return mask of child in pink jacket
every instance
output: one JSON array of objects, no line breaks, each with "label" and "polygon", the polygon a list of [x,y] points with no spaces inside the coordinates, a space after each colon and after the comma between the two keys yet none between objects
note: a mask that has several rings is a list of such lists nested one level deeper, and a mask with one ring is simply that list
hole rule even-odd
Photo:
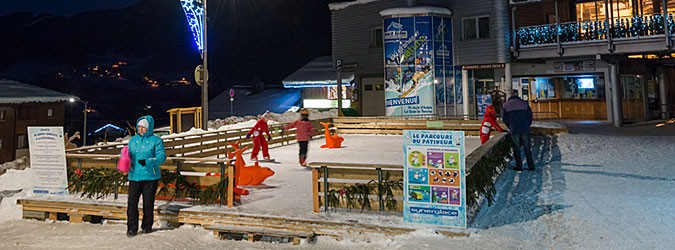
[{"label": "child in pink jacket", "polygon": [[304,108],[300,110],[301,119],[297,120],[294,122],[283,127],[286,130],[293,128],[297,128],[296,135],[296,139],[298,142],[300,148],[299,151],[299,162],[302,166],[306,166],[306,160],[308,148],[308,143],[311,139],[315,132],[313,125],[309,119],[309,112]]}]

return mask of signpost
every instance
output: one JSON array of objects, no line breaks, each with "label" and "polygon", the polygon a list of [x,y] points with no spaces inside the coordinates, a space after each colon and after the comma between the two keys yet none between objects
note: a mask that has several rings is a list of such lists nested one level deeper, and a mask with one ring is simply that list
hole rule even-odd
[{"label": "signpost", "polygon": [[337,59],[335,64],[337,75],[337,100],[338,116],[343,116],[342,109],[342,72],[344,68],[343,61],[342,59]]},{"label": "signpost", "polygon": [[404,161],[404,221],[407,222],[466,228],[466,198],[464,132],[427,130],[403,130]]},{"label": "signpost", "polygon": [[234,116],[233,111],[233,110],[234,95],[235,95],[234,89],[230,89],[229,91],[230,101],[230,106],[231,116]]},{"label": "signpost", "polygon": [[28,127],[30,162],[31,168],[34,172],[32,183],[33,183],[33,193],[40,195],[45,194],[64,195],[68,195],[68,178],[66,168],[65,146],[63,132],[63,127]]}]

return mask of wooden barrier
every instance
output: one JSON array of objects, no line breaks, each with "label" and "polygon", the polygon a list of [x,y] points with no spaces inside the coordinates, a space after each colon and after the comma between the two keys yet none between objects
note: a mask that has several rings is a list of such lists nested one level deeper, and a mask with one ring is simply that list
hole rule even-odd
[{"label": "wooden barrier", "polygon": [[[213,176],[185,177],[190,182],[195,181],[200,185],[207,186],[215,184],[219,182],[221,178],[227,176],[228,180],[227,195],[227,206],[232,207],[234,203],[234,192],[235,181],[233,177],[235,168],[233,164],[229,164],[230,159],[210,159],[200,158],[178,157],[168,157],[166,161],[159,168],[165,170],[174,171],[179,174],[183,171],[188,172],[213,173],[219,173],[221,176]],[[66,154],[67,168],[74,169],[85,169],[89,168],[102,169],[116,169],[117,160],[121,157],[118,155],[85,154]],[[223,205],[223,198],[226,194],[221,194],[220,204]],[[175,192],[173,197],[178,198]],[[119,188],[114,189],[119,192]]]},{"label": "wooden barrier", "polygon": [[[308,164],[312,167],[313,212],[319,213],[321,205],[325,208],[331,207],[327,198],[331,191],[344,191],[359,185],[366,185],[373,186],[367,194],[370,206],[364,209],[384,211],[394,211],[401,212],[403,207],[403,199],[404,199],[402,187],[403,175],[403,166],[399,165],[379,164],[361,164],[318,162],[313,162]],[[359,206],[353,207],[349,205],[346,196],[339,195],[336,202],[338,207],[362,210]],[[396,203],[395,207],[385,206],[386,200],[384,197],[385,188],[389,188]],[[401,185],[401,189],[393,187],[398,181]]]},{"label": "wooden barrier", "polygon": [[[402,130],[443,130],[464,131],[466,135],[479,135],[481,120],[468,120],[450,119],[428,118],[394,117],[341,117],[333,119],[334,125],[338,130],[339,133],[346,134],[402,134]],[[500,126],[506,127],[500,120]]]},{"label": "wooden barrier", "polygon": [[[313,162],[308,164],[312,167],[312,181],[313,211],[316,213],[320,212],[322,206],[326,212],[328,207],[333,207],[348,208],[344,198],[339,198],[339,202],[330,204],[328,199],[329,193],[345,189],[359,184],[370,183],[378,184],[383,182],[382,178],[383,174],[389,174],[389,181],[403,180],[404,169],[403,165],[376,164],[362,164],[327,162]],[[508,143],[506,133],[499,133],[472,152],[466,157],[466,170],[467,194],[474,193],[477,195],[467,195],[467,204],[475,206],[480,198],[481,190],[487,189],[489,190],[495,183],[483,184],[491,186],[485,187],[478,185],[470,185],[468,184],[479,179],[485,179],[482,171],[472,171],[498,145],[502,143]],[[378,206],[371,206],[370,210],[389,211],[402,212],[404,196],[402,189],[393,191],[397,205],[395,210],[384,209],[383,205],[382,190],[379,188],[370,189],[369,197],[370,203]],[[475,199],[469,202],[469,197],[473,197]],[[488,174],[494,172],[485,172]]]},{"label": "wooden barrier", "polygon": [[[200,133],[188,134],[175,134],[162,137],[164,144],[167,156],[180,157],[202,158],[216,156],[222,158],[226,158],[226,152],[232,152],[235,150],[227,144],[239,141],[241,147],[252,147],[253,143],[252,138],[247,139],[246,135],[251,128],[234,129],[213,131],[205,131]],[[283,126],[289,123],[282,123],[280,124],[270,124],[269,129],[273,139],[267,143],[272,147],[281,146],[295,141],[296,129],[292,129],[282,132]],[[122,147],[126,146],[126,143],[110,143],[105,145],[89,146],[66,150],[67,153],[84,154],[101,154],[106,155],[119,154]],[[316,137],[321,137],[324,133],[324,127],[318,123],[330,121],[330,119],[312,120],[316,133]]]}]

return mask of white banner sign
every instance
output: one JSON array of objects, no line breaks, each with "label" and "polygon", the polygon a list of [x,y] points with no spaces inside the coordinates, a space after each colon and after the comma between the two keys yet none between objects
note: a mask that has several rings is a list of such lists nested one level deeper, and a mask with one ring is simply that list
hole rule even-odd
[{"label": "white banner sign", "polygon": [[33,194],[39,194],[68,195],[68,179],[66,165],[65,149],[63,131],[63,127],[28,127],[30,159],[30,165],[34,172],[33,183]]}]

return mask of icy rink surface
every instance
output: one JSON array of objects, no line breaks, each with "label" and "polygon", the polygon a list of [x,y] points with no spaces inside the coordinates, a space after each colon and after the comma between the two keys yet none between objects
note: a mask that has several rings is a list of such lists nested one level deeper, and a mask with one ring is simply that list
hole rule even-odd
[{"label": "icy rink surface", "polygon": [[[484,205],[469,229],[470,237],[448,238],[434,234],[432,230],[424,229],[397,237],[379,237],[370,242],[355,240],[338,241],[324,237],[319,238],[316,244],[295,246],[286,244],[256,243],[217,240],[208,230],[186,226],[172,230],[163,230],[129,239],[124,236],[125,225],[104,225],[57,223],[52,224],[38,221],[18,220],[16,198],[27,196],[25,191],[16,194],[0,193],[4,198],[0,207],[0,249],[214,249],[218,248],[239,249],[671,249],[675,242],[675,157],[674,136],[624,136],[577,134],[560,134],[552,137],[533,137],[536,172],[506,170],[498,180],[496,202],[490,207]],[[288,146],[271,149],[270,154],[282,164],[262,164],[276,170],[277,174],[266,181],[267,187],[249,187],[252,197],[241,200],[244,204],[237,209],[275,214],[290,202],[283,197],[309,187],[311,172],[297,165],[297,143]],[[316,139],[310,143],[309,161],[336,161],[336,157],[343,162],[376,162],[400,164],[400,154],[389,152],[385,148],[402,148],[399,137],[349,136],[345,137],[344,155],[336,150],[318,149],[324,139]],[[0,192],[24,188],[28,170],[9,170],[7,174],[0,176]],[[351,219],[366,223],[372,216],[338,213],[327,216],[322,214],[307,217],[339,220]],[[286,213],[302,217],[312,206],[308,191],[307,204],[296,204],[297,208]],[[382,224],[402,223],[396,217],[382,215]],[[373,146],[371,151],[360,150],[350,143]],[[284,186],[283,195],[278,193],[280,186]]]}]

